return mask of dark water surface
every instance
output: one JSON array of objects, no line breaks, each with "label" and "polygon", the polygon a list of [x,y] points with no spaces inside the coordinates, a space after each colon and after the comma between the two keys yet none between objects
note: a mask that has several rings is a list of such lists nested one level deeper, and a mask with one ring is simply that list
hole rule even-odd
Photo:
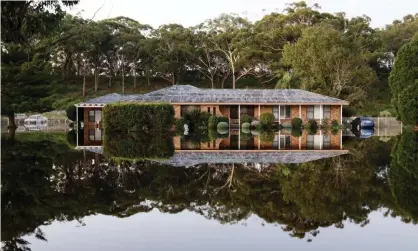
[{"label": "dark water surface", "polygon": [[67,134],[53,133],[18,134],[13,142],[2,136],[1,170],[2,196],[2,211],[1,234],[3,250],[258,250],[416,250],[418,246],[418,184],[417,133],[406,131],[401,135],[393,137],[373,137],[366,139],[344,139],[343,146],[349,153],[302,163],[284,163],[224,162],[216,164],[212,162],[189,166],[173,166],[170,161],[154,160],[133,161],[119,158],[113,158],[85,150],[76,150],[67,142]]}]

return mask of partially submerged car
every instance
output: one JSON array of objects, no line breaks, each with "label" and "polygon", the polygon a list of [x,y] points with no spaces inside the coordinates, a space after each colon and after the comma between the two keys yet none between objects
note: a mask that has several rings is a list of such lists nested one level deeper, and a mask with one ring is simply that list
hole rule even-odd
[{"label": "partially submerged car", "polygon": [[366,117],[358,117],[351,121],[351,130],[355,136],[359,137],[360,138],[368,138],[374,135],[374,123],[373,119]]}]

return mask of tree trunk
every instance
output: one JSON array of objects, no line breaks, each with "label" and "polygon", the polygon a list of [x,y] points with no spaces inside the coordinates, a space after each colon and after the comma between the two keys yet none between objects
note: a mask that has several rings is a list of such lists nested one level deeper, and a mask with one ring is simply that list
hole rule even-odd
[{"label": "tree trunk", "polygon": [[13,141],[14,141],[15,137],[16,128],[9,128],[8,131],[8,135],[10,140]]},{"label": "tree trunk", "polygon": [[124,77],[124,70],[122,65],[122,94],[126,93],[125,92],[125,88]]},{"label": "tree trunk", "polygon": [[108,87],[111,88],[112,84],[112,78],[113,77],[109,76]]},{"label": "tree trunk", "polygon": [[213,90],[214,88],[214,80],[212,76],[210,80],[211,80],[211,86]]},{"label": "tree trunk", "polygon": [[150,85],[150,74],[147,74],[146,78],[147,76],[147,83],[149,87]]},{"label": "tree trunk", "polygon": [[95,88],[95,92],[97,92],[98,88],[98,78],[97,69],[96,67],[94,74],[94,80],[95,84],[94,82]]},{"label": "tree trunk", "polygon": [[175,86],[175,77],[173,73],[172,78],[172,82],[171,80],[173,86],[174,84]]},{"label": "tree trunk", "polygon": [[134,89],[136,89],[137,85],[136,73],[135,75],[135,72],[133,78],[134,76]]},{"label": "tree trunk", "polygon": [[86,87],[85,89],[86,82],[85,75],[83,75],[83,85],[82,92],[82,96],[85,97],[86,91]]},{"label": "tree trunk", "polygon": [[15,115],[14,117],[15,113],[13,112],[12,112],[8,114],[8,121],[9,119],[8,128],[10,129],[14,129],[15,131],[17,127],[15,121]]},{"label": "tree trunk", "polygon": [[235,84],[236,80],[235,75],[233,70],[232,74],[233,72],[232,77],[232,89],[235,89]]}]

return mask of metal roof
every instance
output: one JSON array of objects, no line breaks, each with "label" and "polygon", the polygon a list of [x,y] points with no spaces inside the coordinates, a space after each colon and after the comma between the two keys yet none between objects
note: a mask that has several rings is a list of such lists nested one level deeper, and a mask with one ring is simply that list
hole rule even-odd
[{"label": "metal roof", "polygon": [[107,104],[117,102],[129,101],[138,102],[158,102],[181,103],[203,103],[248,104],[336,104],[349,105],[347,101],[298,89],[211,89],[199,88],[189,85],[175,85],[170,87],[165,88],[141,95],[139,94],[130,95],[110,94],[89,100],[80,104]]}]

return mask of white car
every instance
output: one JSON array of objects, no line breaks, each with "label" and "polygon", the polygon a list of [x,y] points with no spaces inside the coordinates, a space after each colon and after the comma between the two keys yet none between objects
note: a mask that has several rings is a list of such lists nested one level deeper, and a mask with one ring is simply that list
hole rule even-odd
[{"label": "white car", "polygon": [[32,115],[25,119],[24,122],[25,127],[29,129],[29,130],[33,130],[38,131],[43,129],[47,127],[48,125],[48,119],[45,117],[41,115]]}]

